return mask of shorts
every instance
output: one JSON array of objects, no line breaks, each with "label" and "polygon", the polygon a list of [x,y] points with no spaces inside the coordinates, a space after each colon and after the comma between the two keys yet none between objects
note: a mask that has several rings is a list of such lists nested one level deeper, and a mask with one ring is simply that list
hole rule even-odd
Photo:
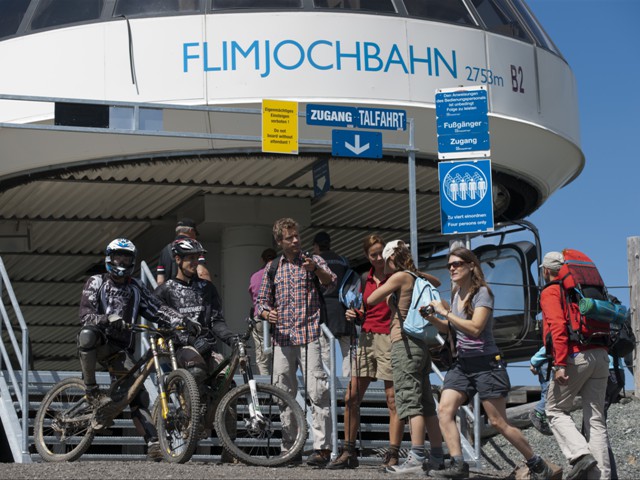
[{"label": "shorts", "polygon": [[443,384],[443,390],[450,389],[467,394],[467,401],[478,392],[480,400],[499,398],[507,396],[511,388],[510,382],[504,361],[500,359],[496,360],[496,354],[465,358],[459,358],[451,369],[447,372]]},{"label": "shorts", "polygon": [[387,334],[381,334],[362,331],[358,340],[358,346],[355,359],[352,359],[352,376],[365,377],[386,381],[392,381],[393,377],[391,365],[391,347],[390,336]]},{"label": "shorts", "polygon": [[427,417],[436,415],[436,408],[429,377],[431,370],[431,359],[427,345],[408,336],[392,344],[392,364],[394,379],[395,400],[398,417],[404,419],[419,415]]}]

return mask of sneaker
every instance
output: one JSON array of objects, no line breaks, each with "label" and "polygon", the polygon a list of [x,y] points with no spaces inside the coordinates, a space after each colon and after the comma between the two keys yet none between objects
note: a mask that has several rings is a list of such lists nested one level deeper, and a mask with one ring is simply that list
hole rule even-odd
[{"label": "sneaker", "polygon": [[221,454],[220,463],[223,464],[236,464],[240,462],[231,454],[225,449],[223,449]]},{"label": "sneaker", "polygon": [[104,392],[100,389],[98,385],[87,385],[85,392],[85,398],[88,404],[95,410],[102,406],[108,398]]},{"label": "sneaker", "polygon": [[315,450],[314,453],[307,458],[307,465],[312,466],[321,467],[325,467],[329,463],[331,454],[331,450]]},{"label": "sneaker", "polygon": [[550,436],[554,435],[551,430],[545,413],[542,413],[535,410],[532,410],[529,415],[529,418],[534,428],[544,435]]},{"label": "sneaker", "polygon": [[530,480],[551,480],[553,473],[551,469],[545,461],[545,460],[541,458],[539,464],[533,466],[529,468]]},{"label": "sneaker", "polygon": [[385,470],[388,467],[392,467],[398,465],[399,461],[399,453],[400,452],[396,451],[387,450],[383,459],[383,462],[380,467]]},{"label": "sneaker", "polygon": [[444,469],[430,472],[429,475],[435,478],[452,479],[464,479],[469,477],[469,465],[465,462],[458,462],[452,461],[448,467]]},{"label": "sneaker", "polygon": [[404,474],[423,473],[423,465],[425,462],[425,458],[416,455],[410,451],[405,461],[400,465],[393,466],[387,467],[385,471],[388,473],[399,474]]},{"label": "sneaker", "polygon": [[572,464],[574,466],[567,476],[567,480],[577,480],[582,478],[586,478],[586,473],[598,463],[591,454],[586,454],[581,457]]},{"label": "sneaker", "polygon": [[430,475],[431,472],[443,470],[445,469],[444,458],[439,456],[438,458],[430,456],[424,464],[424,470],[427,475]]},{"label": "sneaker", "polygon": [[147,445],[147,454],[146,458],[148,461],[159,462],[163,460],[163,457],[159,443],[160,442],[154,441],[150,441]]},{"label": "sneaker", "polygon": [[356,453],[345,450],[340,456],[326,466],[327,469],[354,469],[359,466],[359,462]]}]

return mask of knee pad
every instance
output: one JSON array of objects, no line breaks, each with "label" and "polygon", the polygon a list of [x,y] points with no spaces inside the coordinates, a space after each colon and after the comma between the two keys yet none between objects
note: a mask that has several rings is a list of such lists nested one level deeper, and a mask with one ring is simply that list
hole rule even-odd
[{"label": "knee pad", "polygon": [[204,383],[207,377],[207,371],[203,368],[199,366],[191,366],[193,367],[188,367],[187,370],[194,378],[199,385]]},{"label": "knee pad", "polygon": [[94,350],[102,344],[103,333],[101,331],[98,327],[91,325],[86,325],[88,326],[83,326],[77,336],[77,346],[79,350],[89,351],[90,350]]}]

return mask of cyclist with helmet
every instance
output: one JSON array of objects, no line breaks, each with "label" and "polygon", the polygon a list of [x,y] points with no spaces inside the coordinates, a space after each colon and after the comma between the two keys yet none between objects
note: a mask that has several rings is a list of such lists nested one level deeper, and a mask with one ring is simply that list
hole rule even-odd
[{"label": "cyclist with helmet", "polygon": [[197,273],[198,259],[207,252],[197,240],[190,238],[176,239],[172,245],[172,251],[177,269],[176,277],[168,280],[157,287],[154,293],[166,304],[200,325],[201,331],[199,335],[183,335],[180,340],[182,344],[176,353],[179,365],[192,373],[198,384],[202,386],[210,371],[217,365],[216,358],[216,339],[218,338],[230,346],[236,341],[238,335],[229,329],[223,316],[220,298],[216,287],[208,280],[199,278]]},{"label": "cyclist with helmet", "polygon": [[[105,262],[107,273],[92,276],[86,282],[83,288],[79,314],[82,326],[77,338],[77,344],[83,379],[86,387],[86,399],[95,407],[109,401],[101,392],[96,382],[96,366],[98,362],[110,372],[113,382],[117,378],[118,372],[124,372],[133,367],[134,339],[132,332],[121,328],[124,323],[134,323],[139,314],[152,322],[177,325],[185,322],[182,316],[162,303],[150,290],[137,279],[132,277],[136,262],[136,248],[132,242],[124,238],[118,238],[109,243],[106,249]],[[148,457],[153,460],[162,459],[157,441],[157,433],[148,410],[149,402],[148,393],[143,388],[130,405],[132,419],[137,430],[144,438],[148,445]],[[187,321],[187,326],[190,330],[197,329],[196,325],[190,326]]]}]

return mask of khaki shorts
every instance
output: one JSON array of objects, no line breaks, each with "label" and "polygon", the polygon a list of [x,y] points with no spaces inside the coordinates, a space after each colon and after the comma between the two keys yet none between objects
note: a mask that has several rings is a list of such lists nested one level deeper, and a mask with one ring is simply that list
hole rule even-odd
[{"label": "khaki shorts", "polygon": [[391,365],[391,343],[389,334],[381,334],[369,332],[361,332],[358,341],[358,346],[355,360],[352,358],[352,367],[351,371],[353,376],[374,378],[379,380],[392,381],[393,377]]}]

